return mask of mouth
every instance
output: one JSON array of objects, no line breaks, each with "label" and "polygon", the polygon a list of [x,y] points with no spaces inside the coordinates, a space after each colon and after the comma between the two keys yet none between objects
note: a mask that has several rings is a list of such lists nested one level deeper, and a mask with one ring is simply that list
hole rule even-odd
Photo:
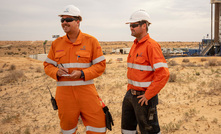
[{"label": "mouth", "polygon": [[63,27],[63,29],[69,28],[71,26],[67,24],[64,24]]}]

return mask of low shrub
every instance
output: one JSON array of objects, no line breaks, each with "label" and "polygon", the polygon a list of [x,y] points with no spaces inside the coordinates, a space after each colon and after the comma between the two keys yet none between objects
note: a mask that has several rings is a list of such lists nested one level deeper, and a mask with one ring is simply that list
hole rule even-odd
[{"label": "low shrub", "polygon": [[189,59],[183,59],[182,62],[189,62]]},{"label": "low shrub", "polygon": [[175,73],[171,73],[169,77],[169,82],[175,82],[176,80],[176,74]]}]

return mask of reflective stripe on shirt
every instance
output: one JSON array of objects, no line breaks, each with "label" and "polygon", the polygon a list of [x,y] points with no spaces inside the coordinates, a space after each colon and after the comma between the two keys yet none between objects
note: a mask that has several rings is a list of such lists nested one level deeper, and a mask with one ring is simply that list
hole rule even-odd
[{"label": "reflective stripe on shirt", "polygon": [[127,63],[127,66],[130,68],[141,70],[146,71],[153,71],[152,67],[150,66],[142,65],[130,63]]},{"label": "reflective stripe on shirt", "polygon": [[97,58],[92,61],[93,65],[98,63],[106,59],[105,58],[104,56],[101,56]]},{"label": "reflective stripe on shirt", "polygon": [[99,128],[90,126],[86,126],[86,131],[98,132],[102,133],[100,132],[106,132],[106,127]]},{"label": "reflective stripe on shirt", "polygon": [[139,82],[128,79],[128,83],[138,87],[150,87],[148,86],[152,83],[150,82]]},{"label": "reflective stripe on shirt", "polygon": [[136,134],[136,130],[128,130],[122,129],[122,133],[125,134]]},{"label": "reflective stripe on shirt", "polygon": [[167,63],[159,62],[161,63],[157,63],[153,65],[154,69],[154,70],[161,67],[165,67],[168,68],[168,67]]},{"label": "reflective stripe on shirt", "polygon": [[[91,63],[66,63],[62,64],[64,68],[87,68],[91,66]],[[58,67],[62,67],[60,63],[58,66]]]},{"label": "reflective stripe on shirt", "polygon": [[79,81],[59,81],[57,82],[57,86],[78,86],[85,85],[89,85],[94,83],[93,80],[83,81],[85,80],[81,80]]},{"label": "reflective stripe on shirt", "polygon": [[45,61],[45,62],[55,65],[53,66],[57,66],[57,62],[52,60],[51,59],[47,57]]},{"label": "reflective stripe on shirt", "polygon": [[74,128],[70,130],[65,130],[61,129],[61,132],[64,134],[70,134],[75,133],[75,132],[77,128],[77,127]]}]

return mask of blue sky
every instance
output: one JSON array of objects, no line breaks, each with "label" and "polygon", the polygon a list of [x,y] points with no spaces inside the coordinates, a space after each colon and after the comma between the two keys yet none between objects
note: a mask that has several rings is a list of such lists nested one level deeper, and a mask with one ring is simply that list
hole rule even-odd
[{"label": "blue sky", "polygon": [[131,41],[135,38],[131,36],[129,26],[125,23],[133,12],[140,9],[143,9],[147,11],[151,17],[152,23],[149,28],[150,36],[157,41],[199,41],[207,35],[211,33],[211,9],[210,0],[0,0],[1,3],[0,8],[0,40],[53,40],[52,35],[58,35],[62,36],[65,34],[62,29],[60,23],[60,19],[58,15],[66,5],[72,4],[78,7],[81,12],[83,20],[80,27],[81,31],[90,34],[95,37],[100,41]]}]

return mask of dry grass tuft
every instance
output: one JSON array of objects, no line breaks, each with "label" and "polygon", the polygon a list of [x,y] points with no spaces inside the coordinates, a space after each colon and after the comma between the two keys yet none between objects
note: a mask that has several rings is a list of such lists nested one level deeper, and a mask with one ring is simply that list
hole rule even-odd
[{"label": "dry grass tuft", "polygon": [[208,61],[208,65],[211,66],[216,66],[217,59],[216,61],[216,59],[212,59]]},{"label": "dry grass tuft", "polygon": [[169,62],[168,63],[169,66],[174,66],[179,65],[176,61],[172,60]]},{"label": "dry grass tuft", "polygon": [[205,58],[201,58],[201,62],[207,61],[207,59]]},{"label": "dry grass tuft", "polygon": [[39,66],[36,70],[37,73],[42,73],[43,71],[44,70],[40,67]]},{"label": "dry grass tuft", "polygon": [[189,59],[183,59],[182,62],[189,62]]},{"label": "dry grass tuft", "polygon": [[170,123],[163,126],[162,125],[162,129],[165,133],[169,133],[174,132],[180,129],[181,125],[182,125],[182,121],[177,122],[179,123],[174,123],[170,122]]},{"label": "dry grass tuft", "polygon": [[169,82],[175,82],[176,81],[176,77],[177,77],[175,73],[171,73],[169,78]]},{"label": "dry grass tuft", "polygon": [[10,72],[10,73],[3,77],[2,81],[1,81],[0,85],[3,85],[9,83],[13,83],[19,80],[20,79],[22,79],[26,77],[24,73],[22,72],[24,71],[14,71],[16,70]]},{"label": "dry grass tuft", "polygon": [[15,70],[16,68],[16,67],[13,63],[8,70],[9,71]]}]

